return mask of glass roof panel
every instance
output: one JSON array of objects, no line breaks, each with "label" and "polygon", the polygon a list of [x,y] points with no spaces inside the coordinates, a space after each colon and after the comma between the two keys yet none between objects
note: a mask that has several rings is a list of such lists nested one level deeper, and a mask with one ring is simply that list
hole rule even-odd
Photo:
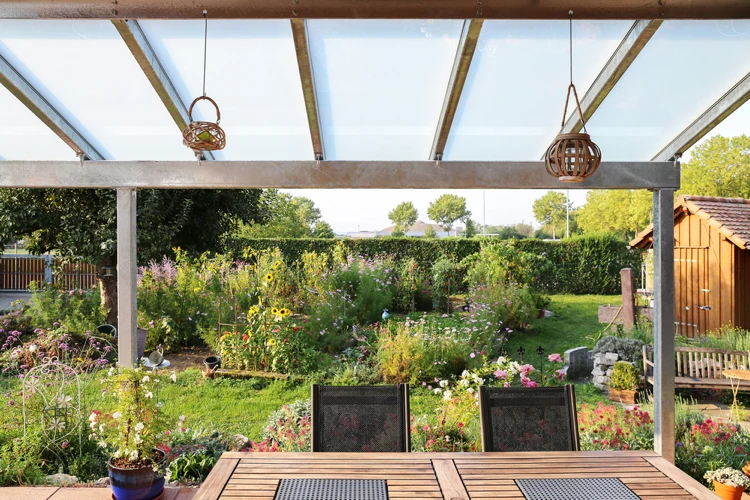
[{"label": "glass roof panel", "polygon": [[[485,21],[479,39],[446,148],[445,159],[486,161],[499,160],[538,160],[559,131],[570,77],[569,66],[569,23],[565,21]],[[631,21],[573,21],[573,79],[581,99],[632,25]]]},{"label": "glass roof panel", "polygon": [[4,86],[0,86],[0,107],[4,118],[0,125],[0,160],[76,160],[75,152],[59,138],[38,118],[13,95]]},{"label": "glass roof panel", "polygon": [[[206,93],[216,101],[221,111],[221,125],[227,135],[227,147],[214,155],[218,160],[310,160],[314,158],[290,22],[285,20],[208,20],[208,31]],[[186,106],[197,96],[202,95],[204,21],[141,21],[140,25]],[[195,118],[203,120],[215,120],[215,111],[208,102],[196,104]]]},{"label": "glass roof panel", "polygon": [[587,125],[593,140],[602,148],[604,161],[649,160],[750,71],[750,26],[747,21],[665,21],[608,96]]},{"label": "glass roof panel", "polygon": [[111,22],[107,21],[75,20],[1,20],[0,25],[0,53],[107,159],[122,160],[159,160],[192,158],[192,153],[182,145],[180,133],[153,89]]},{"label": "glass roof panel", "polygon": [[309,20],[307,26],[326,158],[332,160],[427,160],[429,156],[464,21],[394,20]]},{"label": "glass roof panel", "polygon": [[685,162],[690,160],[692,153],[696,147],[704,143],[712,137],[718,135],[730,138],[742,135],[750,136],[750,101],[747,101],[724,120],[694,145],[683,154],[682,161]]}]

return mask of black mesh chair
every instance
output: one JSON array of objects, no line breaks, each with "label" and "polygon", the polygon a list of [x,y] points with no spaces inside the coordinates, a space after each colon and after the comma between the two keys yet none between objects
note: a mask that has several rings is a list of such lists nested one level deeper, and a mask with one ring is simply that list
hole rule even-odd
[{"label": "black mesh chair", "polygon": [[483,451],[499,452],[504,451],[576,451],[580,450],[574,388],[571,384],[559,387],[513,388],[489,388],[481,385],[479,393],[482,446]]},{"label": "black mesh chair", "polygon": [[313,384],[312,389],[312,452],[410,452],[408,384],[400,384],[396,386],[369,386],[365,387],[349,386],[324,386]]}]

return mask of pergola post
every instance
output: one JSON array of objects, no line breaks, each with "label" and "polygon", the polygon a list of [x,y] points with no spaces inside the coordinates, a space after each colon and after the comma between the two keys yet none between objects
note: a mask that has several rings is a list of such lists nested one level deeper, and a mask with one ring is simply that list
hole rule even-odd
[{"label": "pergola post", "polygon": [[654,280],[654,322],[653,326],[654,352],[654,448],[656,452],[670,462],[674,463],[675,457],[675,391],[674,387],[675,367],[674,353],[675,337],[674,317],[675,313],[674,250],[674,191],[670,189],[656,189],[653,193]]},{"label": "pergola post", "polygon": [[133,367],[137,359],[137,281],[136,234],[136,215],[137,199],[136,190],[131,188],[118,188],[117,193],[117,274],[118,326],[118,365],[126,367]]}]

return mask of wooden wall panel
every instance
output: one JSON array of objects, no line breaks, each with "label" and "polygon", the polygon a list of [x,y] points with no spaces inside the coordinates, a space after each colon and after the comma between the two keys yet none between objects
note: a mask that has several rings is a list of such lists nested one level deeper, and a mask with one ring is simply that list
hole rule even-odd
[{"label": "wooden wall panel", "polygon": [[733,324],[735,307],[734,294],[734,272],[735,268],[734,261],[734,248],[737,248],[734,244],[722,237],[720,246],[721,262],[720,274],[721,296],[721,314],[719,327]]}]

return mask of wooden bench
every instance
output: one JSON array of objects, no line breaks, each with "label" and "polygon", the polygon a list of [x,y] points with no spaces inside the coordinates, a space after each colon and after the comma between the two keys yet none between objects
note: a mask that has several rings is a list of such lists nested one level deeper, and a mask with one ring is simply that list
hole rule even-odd
[{"label": "wooden bench", "polygon": [[[731,389],[731,381],[723,376],[723,371],[731,369],[750,369],[750,351],[734,351],[708,348],[688,347],[675,347],[676,360],[675,383],[675,388],[712,389]],[[647,382],[653,385],[653,349],[648,346],[643,346],[643,361],[644,377]],[[750,390],[750,381],[738,381],[742,390]]]}]

